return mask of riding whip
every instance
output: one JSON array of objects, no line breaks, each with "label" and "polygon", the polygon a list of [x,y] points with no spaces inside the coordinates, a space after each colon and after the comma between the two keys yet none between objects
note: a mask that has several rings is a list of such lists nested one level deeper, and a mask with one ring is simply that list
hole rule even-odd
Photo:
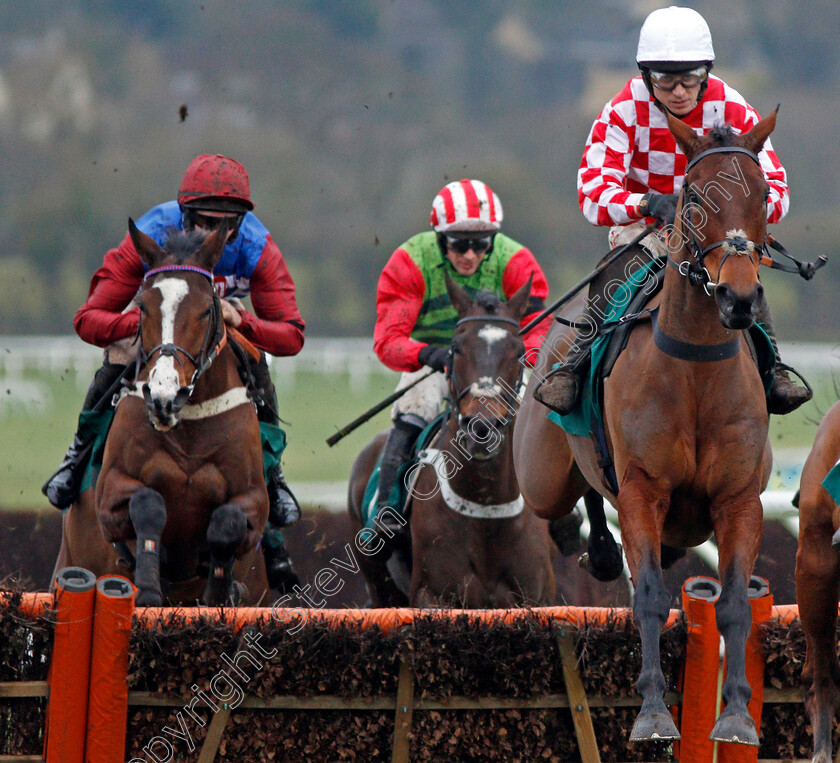
[{"label": "riding whip", "polygon": [[657,228],[658,223],[650,223],[639,234],[626,244],[609,254],[607,259],[598,266],[587,276],[570,289],[551,305],[543,310],[539,315],[518,332],[521,337],[537,325],[548,315],[552,313],[578,293],[581,289],[592,281],[631,247],[637,244],[650,233]]},{"label": "riding whip", "polygon": [[380,402],[327,439],[326,443],[331,447],[344,437],[401,397],[410,389],[438,371],[431,369],[426,373],[406,386],[398,390]]}]

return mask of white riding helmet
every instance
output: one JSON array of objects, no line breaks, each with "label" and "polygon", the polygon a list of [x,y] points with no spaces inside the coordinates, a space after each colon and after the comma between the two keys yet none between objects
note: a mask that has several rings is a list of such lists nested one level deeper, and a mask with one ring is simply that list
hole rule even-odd
[{"label": "white riding helmet", "polygon": [[437,233],[470,232],[496,232],[500,229],[503,217],[502,205],[496,193],[488,186],[481,181],[472,179],[464,179],[447,184],[434,198],[430,218],[431,225]]},{"label": "white riding helmet", "polygon": [[653,64],[671,63],[673,64],[712,63],[715,57],[710,30],[706,22],[698,12],[690,8],[671,6],[656,10],[649,14],[641,29],[637,51],[636,60],[640,67],[649,67]]}]

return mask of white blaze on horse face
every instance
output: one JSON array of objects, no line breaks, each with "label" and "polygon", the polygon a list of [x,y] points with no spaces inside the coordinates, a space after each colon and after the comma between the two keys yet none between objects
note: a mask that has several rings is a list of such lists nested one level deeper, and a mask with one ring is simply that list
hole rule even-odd
[{"label": "white blaze on horse face", "polygon": [[[161,311],[161,344],[174,344],[175,321],[179,305],[186,296],[189,290],[188,284],[184,280],[177,278],[162,278],[155,283],[153,287],[159,290],[162,296]],[[180,389],[181,383],[175,358],[170,355],[166,355],[158,358],[149,374],[148,383],[152,397],[163,400],[172,400]]]},{"label": "white blaze on horse face", "polygon": [[478,331],[478,336],[490,346],[496,342],[502,340],[510,333],[506,330],[497,326],[485,326]]}]

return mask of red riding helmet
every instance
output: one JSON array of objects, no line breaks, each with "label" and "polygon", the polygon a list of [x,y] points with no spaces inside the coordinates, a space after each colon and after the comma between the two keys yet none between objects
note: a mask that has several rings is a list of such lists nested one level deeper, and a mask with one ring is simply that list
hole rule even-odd
[{"label": "red riding helmet", "polygon": [[195,208],[214,209],[217,205],[220,211],[228,211],[232,205],[241,205],[243,210],[251,210],[255,207],[251,200],[249,178],[244,166],[234,160],[218,154],[214,155],[203,154],[196,157],[189,165],[182,179],[178,194],[178,202],[183,206]]}]

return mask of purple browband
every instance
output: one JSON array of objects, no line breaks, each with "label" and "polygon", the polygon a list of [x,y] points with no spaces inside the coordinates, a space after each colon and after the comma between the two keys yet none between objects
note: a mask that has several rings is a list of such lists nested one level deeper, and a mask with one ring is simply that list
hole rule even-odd
[{"label": "purple browband", "polygon": [[213,274],[209,271],[195,266],[185,265],[169,265],[152,269],[146,272],[144,276],[144,281],[150,277],[163,272],[180,271],[190,271],[199,273],[207,277],[212,282],[215,280]]}]

